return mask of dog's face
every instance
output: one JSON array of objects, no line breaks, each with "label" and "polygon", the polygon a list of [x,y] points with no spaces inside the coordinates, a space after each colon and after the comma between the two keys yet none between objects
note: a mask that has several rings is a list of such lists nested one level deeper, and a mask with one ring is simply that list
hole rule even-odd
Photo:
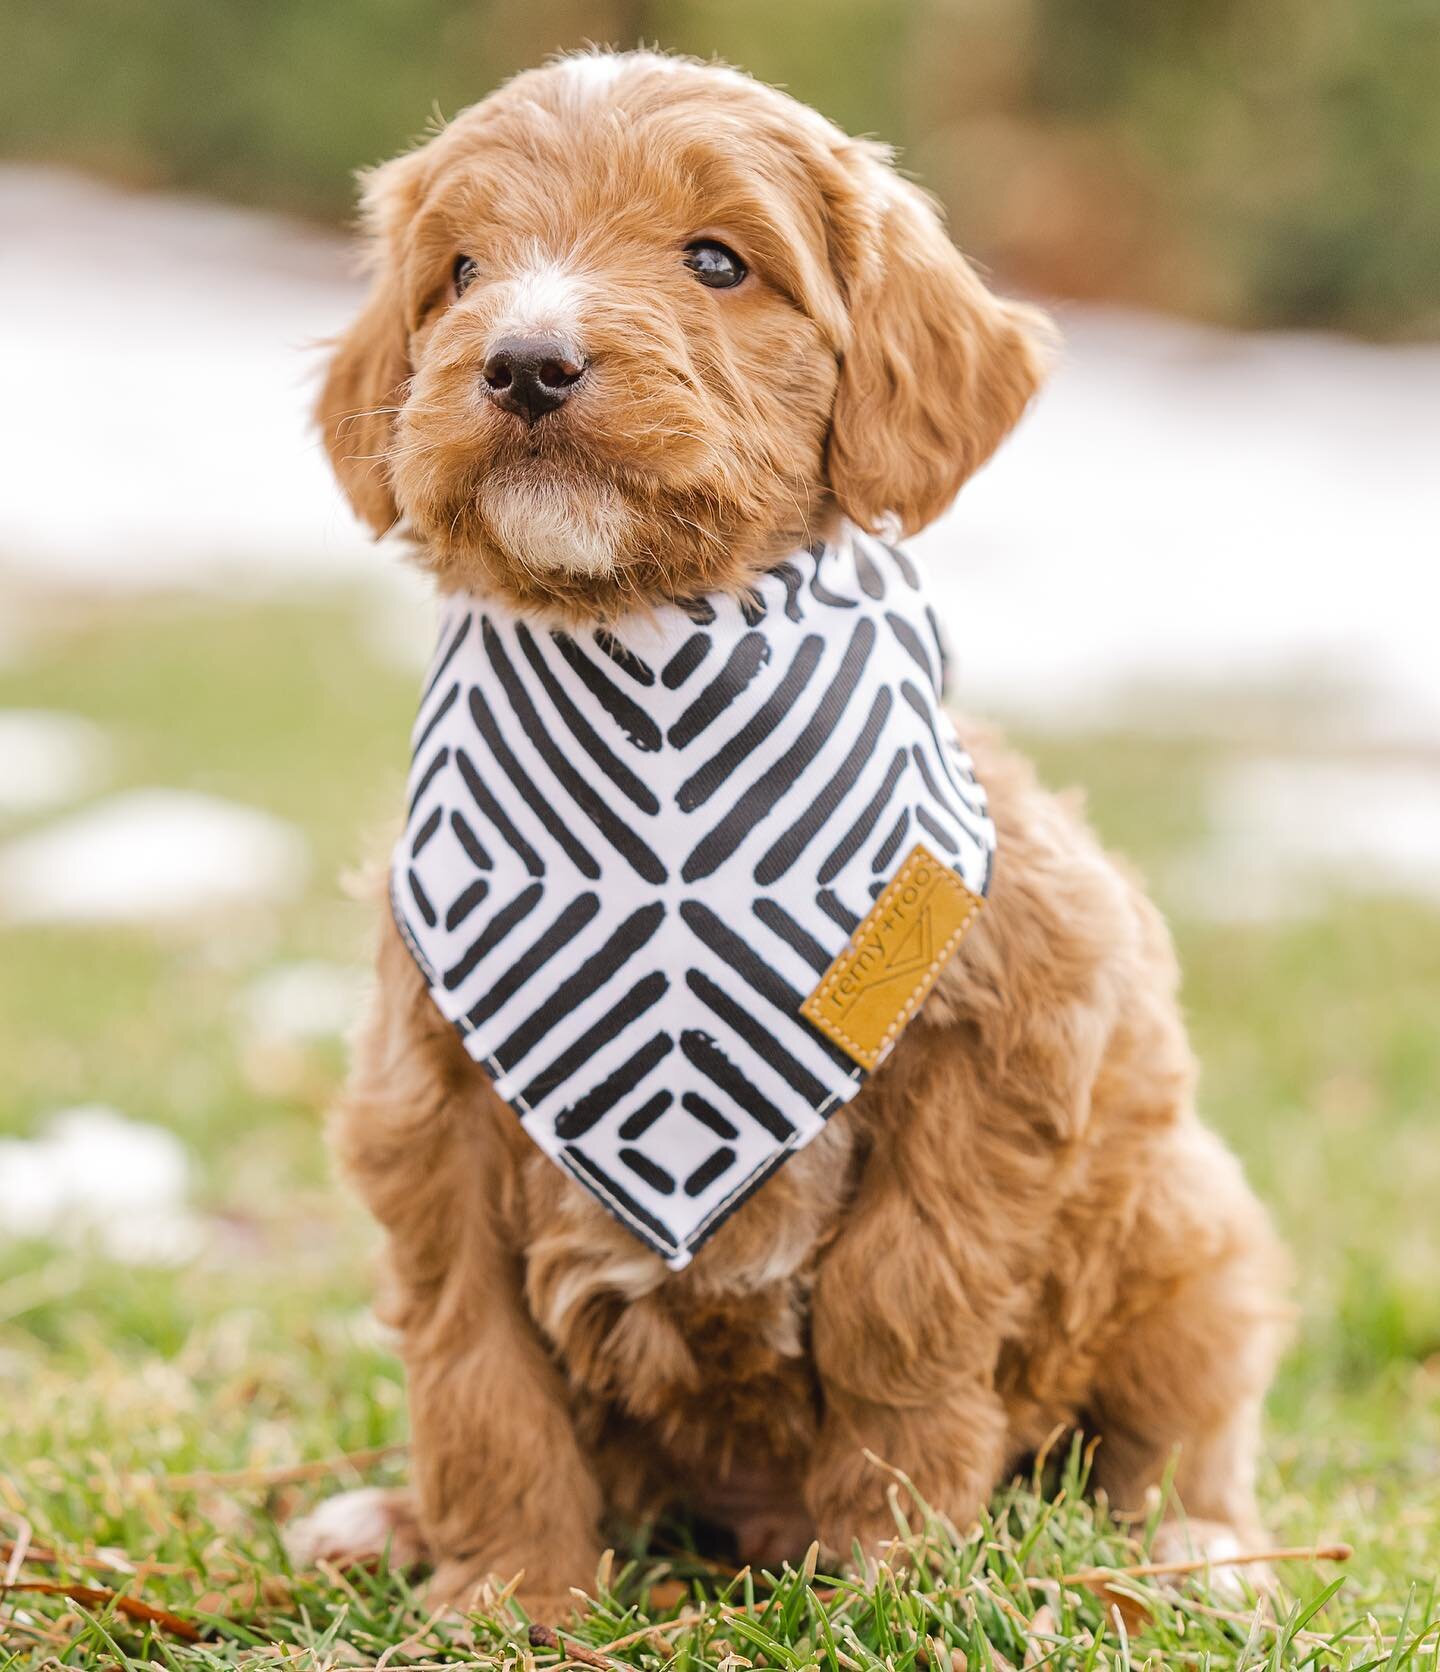
[{"label": "dog's face", "polygon": [[517,604],[592,613],[739,584],[760,564],[823,532],[836,516],[913,531],[936,515],[1014,423],[1037,384],[1038,361],[1026,314],[990,296],[947,239],[926,199],[892,173],[880,148],[849,139],[805,107],[734,72],[648,54],[580,56],[522,76],[456,119],[425,146],[373,172],[364,195],[376,271],[368,305],[335,351],[318,411],[334,466],[353,503],[377,533],[403,523],[447,583],[501,591]]}]

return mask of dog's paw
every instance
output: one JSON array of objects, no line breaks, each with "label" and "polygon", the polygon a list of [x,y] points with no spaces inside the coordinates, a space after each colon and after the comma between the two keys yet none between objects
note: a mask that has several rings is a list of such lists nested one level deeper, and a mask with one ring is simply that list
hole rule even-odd
[{"label": "dog's paw", "polygon": [[553,1575],[541,1575],[537,1584],[531,1581],[528,1570],[519,1570],[518,1579],[503,1581],[499,1570],[486,1568],[472,1560],[442,1560],[425,1587],[426,1606],[433,1612],[443,1611],[456,1616],[493,1613],[509,1606],[512,1597],[535,1623],[545,1625],[568,1624],[583,1605],[574,1590],[561,1586]]},{"label": "dog's paw", "polygon": [[409,1569],[428,1560],[428,1551],[407,1489],[363,1488],[339,1494],[321,1503],[311,1513],[290,1523],[284,1530],[285,1545],[294,1566],[305,1567],[324,1561],[340,1568],[376,1563],[387,1556],[392,1569]]},{"label": "dog's paw", "polygon": [[780,1510],[768,1515],[763,1513],[737,1518],[732,1528],[741,1564],[759,1570],[778,1571],[783,1564],[800,1565],[815,1537],[813,1522],[801,1508],[789,1515]]},{"label": "dog's paw", "polygon": [[[1234,1529],[1223,1522],[1193,1519],[1162,1522],[1154,1536],[1148,1558],[1156,1564],[1201,1562],[1204,1566],[1193,1571],[1193,1576],[1205,1579],[1215,1593],[1231,1602],[1244,1603],[1249,1592],[1265,1594],[1273,1587],[1273,1575],[1264,1563],[1237,1563],[1234,1559],[1255,1546],[1245,1544]],[[1191,1572],[1159,1576],[1162,1584],[1177,1590],[1192,1576]]]}]

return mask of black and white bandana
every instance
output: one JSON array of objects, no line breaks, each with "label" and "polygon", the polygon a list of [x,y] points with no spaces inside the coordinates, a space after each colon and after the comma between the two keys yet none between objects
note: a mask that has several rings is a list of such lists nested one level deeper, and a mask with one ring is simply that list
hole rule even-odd
[{"label": "black and white bandana", "polygon": [[744,601],[718,596],[662,608],[606,630],[553,631],[491,600],[458,595],[445,600],[438,647],[414,730],[409,812],[390,878],[395,916],[440,1008],[539,1146],[677,1270],[723,1219],[855,1093],[866,1072],[801,1014],[801,1007],[918,839],[978,897],[987,893],[996,840],[983,792],[940,704],[945,665],[940,633],[913,559],[849,529],[833,545],[800,552],[775,567]]}]

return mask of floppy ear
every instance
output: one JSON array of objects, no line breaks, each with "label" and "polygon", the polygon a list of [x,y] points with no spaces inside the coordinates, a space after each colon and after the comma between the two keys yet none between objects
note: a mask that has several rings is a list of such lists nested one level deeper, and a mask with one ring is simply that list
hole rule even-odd
[{"label": "floppy ear", "polygon": [[851,287],[849,343],[843,355],[828,448],[830,485],[845,516],[872,532],[893,520],[909,535],[936,518],[1016,423],[1041,380],[1046,323],[1039,313],[993,297],[953,245],[928,198],[887,171],[877,227]]},{"label": "floppy ear", "polygon": [[361,312],[349,329],[336,339],[314,415],[338,481],[358,516],[380,537],[400,517],[391,487],[388,457],[397,408],[403,400],[405,383],[411,374],[407,326],[400,279],[401,235],[419,200],[419,174],[414,153],[380,166],[365,177],[362,192],[362,222],[370,242],[371,291]]}]

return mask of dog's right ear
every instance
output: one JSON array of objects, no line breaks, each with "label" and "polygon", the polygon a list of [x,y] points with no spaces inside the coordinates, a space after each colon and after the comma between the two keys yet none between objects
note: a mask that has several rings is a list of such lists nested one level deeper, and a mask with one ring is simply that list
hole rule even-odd
[{"label": "dog's right ear", "polygon": [[361,222],[369,243],[370,293],[359,316],[345,333],[336,339],[314,414],[336,476],[356,513],[379,538],[394,525],[400,516],[391,485],[389,455],[397,410],[412,370],[400,269],[403,233],[417,209],[421,193],[420,153],[409,153],[368,172],[362,179]]}]

